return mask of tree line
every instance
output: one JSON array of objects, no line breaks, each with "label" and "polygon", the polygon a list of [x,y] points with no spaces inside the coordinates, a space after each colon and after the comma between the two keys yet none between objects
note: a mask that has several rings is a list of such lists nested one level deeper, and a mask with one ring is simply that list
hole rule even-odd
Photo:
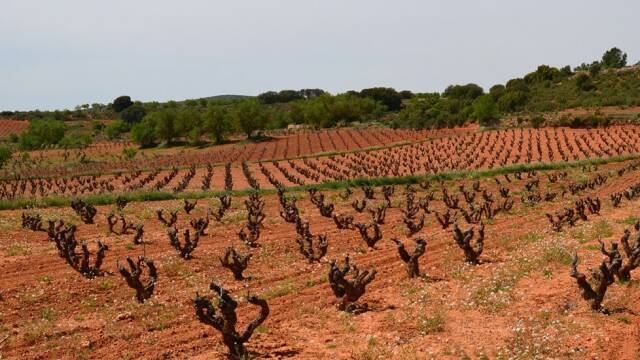
[{"label": "tree line", "polygon": [[[438,128],[459,126],[472,121],[484,126],[496,126],[503,115],[524,112],[536,113],[580,106],[589,107],[611,105],[640,105],[639,81],[635,77],[614,71],[627,66],[627,54],[615,47],[604,53],[601,60],[571,68],[567,66],[560,68],[544,65],[520,78],[515,78],[493,86],[486,92],[478,84],[450,85],[441,93],[413,93],[409,91],[398,91],[389,87],[376,87],[333,95],[321,89],[311,89],[268,91],[255,97],[231,97],[220,99],[196,99],[160,103],[133,101],[130,96],[119,96],[110,104],[80,105],[73,110],[17,112],[4,111],[0,113],[0,118],[29,118],[31,122],[28,131],[11,139],[23,149],[34,149],[53,144],[68,147],[81,147],[91,142],[91,134],[67,136],[69,128],[65,120],[94,119],[93,130],[111,139],[119,138],[129,134],[131,139],[144,147],[181,142],[200,144],[207,142],[220,144],[232,133],[242,133],[248,138],[260,137],[260,130],[284,128],[291,124],[303,124],[313,128],[328,128],[350,123],[377,121],[395,127],[418,128]],[[105,126],[99,119],[116,119]],[[622,76],[628,86],[621,86],[619,81]]]}]

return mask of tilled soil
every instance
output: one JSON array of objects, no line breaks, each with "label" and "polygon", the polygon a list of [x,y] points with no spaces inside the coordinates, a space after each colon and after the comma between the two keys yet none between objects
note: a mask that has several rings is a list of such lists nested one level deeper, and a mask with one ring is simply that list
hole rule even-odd
[{"label": "tilled soil", "polygon": [[[436,198],[431,204],[424,228],[415,236],[427,239],[427,252],[419,261],[424,276],[409,280],[391,237],[401,239],[411,253],[414,243],[405,237],[400,208],[404,206],[403,188],[397,186],[382,229],[383,239],[371,250],[354,230],[337,230],[333,220],[321,216],[306,194],[297,193],[302,218],[309,221],[314,234],[327,233],[329,252],[319,263],[309,264],[297,250],[294,226],[280,218],[278,198],[266,195],[266,218],[257,249],[247,249],[235,235],[247,219],[242,198],[235,198],[222,223],[212,223],[190,260],[181,260],[169,244],[165,229],[155,217],[155,208],[181,208],[180,201],[129,204],[125,210],[127,218],[145,224],[145,246],[131,244],[133,234],[119,236],[108,233],[105,218],[114,207],[99,206],[95,225],[83,225],[70,208],[32,209],[50,220],[59,218],[78,224],[78,238],[87,241],[92,252],[98,239],[109,246],[103,267],[109,274],[89,281],[66,265],[45,233],[20,229],[20,211],[0,211],[0,226],[5,232],[0,240],[0,341],[0,355],[14,359],[102,358],[107,359],[160,358],[225,359],[226,350],[217,331],[197,321],[192,303],[196,293],[210,296],[209,283],[217,280],[239,300],[239,329],[256,316],[258,310],[243,299],[250,293],[267,299],[272,313],[246,344],[255,358],[338,359],[513,358],[637,359],[640,354],[640,269],[633,272],[631,282],[611,285],[603,303],[609,314],[593,312],[581,297],[574,279],[569,277],[570,253],[577,250],[582,273],[598,265],[602,258],[598,248],[598,239],[618,241],[625,228],[631,228],[638,215],[638,200],[624,200],[619,208],[613,208],[609,196],[637,183],[639,170],[627,171],[620,177],[614,171],[630,164],[626,162],[588,169],[570,169],[566,179],[551,184],[544,173],[535,174],[540,180],[540,192],[558,192],[557,200],[530,206],[520,202],[527,176],[522,180],[497,178],[503,186],[510,188],[515,202],[513,209],[486,222],[484,251],[479,266],[464,264],[463,255],[452,239],[451,227],[443,230],[435,219],[434,211],[444,212],[440,189],[445,185],[455,195],[460,184],[471,190],[472,180],[430,184]],[[352,315],[338,310],[326,277],[330,259],[341,261],[347,253],[360,269],[375,267],[378,273],[359,303],[368,305],[368,311]],[[155,261],[160,274],[155,294],[144,304],[135,303],[134,294],[117,271],[117,263],[144,254]],[[559,233],[552,231],[545,215],[572,205],[575,199],[598,196],[602,201],[602,212]],[[230,273],[220,266],[218,258],[230,244],[243,253],[253,252],[245,281],[234,281]],[[336,204],[336,212],[355,215],[357,221],[369,221],[368,213],[356,213],[350,202],[364,197],[358,188],[346,201],[335,192],[327,192],[327,201]],[[577,195],[559,195],[570,183],[594,178],[598,173],[610,176],[605,184]],[[217,200],[201,200],[190,216],[180,210],[177,229],[188,228],[190,219],[205,215],[207,207],[217,208]],[[483,179],[479,185],[500,200],[495,179]],[[369,209],[383,202],[381,190],[376,188],[376,199],[369,202]],[[473,226],[459,218],[461,229]],[[419,198],[428,192],[415,186]],[[481,193],[476,193],[476,203],[481,201]]]}]

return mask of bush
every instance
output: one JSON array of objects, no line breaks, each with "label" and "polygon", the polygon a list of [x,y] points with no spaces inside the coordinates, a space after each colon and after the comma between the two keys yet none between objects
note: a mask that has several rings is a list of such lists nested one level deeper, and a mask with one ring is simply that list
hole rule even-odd
[{"label": "bush", "polygon": [[128,124],[121,120],[116,120],[112,122],[106,127],[106,134],[109,139],[115,139],[119,137],[120,137],[120,135],[129,131],[129,127]]},{"label": "bush", "polygon": [[157,140],[156,138],[155,125],[151,119],[145,118],[144,120],[134,125],[131,130],[131,136],[132,140],[138,144],[143,147],[149,147],[155,145]]},{"label": "bush", "polygon": [[31,121],[27,130],[19,136],[18,141],[19,148],[25,150],[30,150],[40,148],[46,145],[58,144],[64,136],[66,131],[66,126],[62,121],[52,120],[34,120]]},{"label": "bush", "polygon": [[92,120],[91,123],[91,127],[95,134],[99,133],[107,127],[101,122],[96,120]]},{"label": "bush", "polygon": [[561,127],[582,128],[587,128],[598,127],[602,126],[605,127],[610,125],[611,119],[597,114],[593,114],[584,117],[576,116],[570,119],[566,114],[561,117],[556,125]]},{"label": "bush", "polygon": [[13,154],[13,150],[11,147],[4,145],[0,145],[0,168],[4,167],[4,166],[11,158]]},{"label": "bush", "polygon": [[85,148],[91,144],[93,139],[91,135],[87,134],[76,134],[72,135],[68,135],[61,139],[59,143],[60,146],[66,149],[71,148]]},{"label": "bush", "polygon": [[589,75],[585,73],[581,73],[576,76],[576,80],[575,78],[577,88],[582,91],[590,91],[595,89],[595,87],[593,84]]},{"label": "bush", "polygon": [[133,159],[136,155],[137,154],[137,150],[134,148],[124,148],[122,152],[125,157],[129,159]]},{"label": "bush", "polygon": [[545,119],[541,116],[539,115],[532,117],[529,121],[531,127],[536,128],[536,129],[540,127],[545,123]]}]

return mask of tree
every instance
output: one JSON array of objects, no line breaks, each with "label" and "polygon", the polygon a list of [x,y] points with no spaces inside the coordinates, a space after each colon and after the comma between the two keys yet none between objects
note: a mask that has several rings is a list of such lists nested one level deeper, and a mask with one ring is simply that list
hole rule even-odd
[{"label": "tree", "polygon": [[548,81],[555,82],[561,81],[566,76],[566,68],[562,71],[554,67],[551,67],[547,65],[540,65],[535,72],[530,73],[525,76],[524,79],[527,83],[536,83]]},{"label": "tree", "polygon": [[359,95],[363,97],[368,97],[373,99],[381,103],[386,106],[389,111],[400,111],[402,104],[402,95],[398,93],[395,89],[386,87],[375,87],[361,90]]},{"label": "tree", "polygon": [[131,100],[130,96],[123,95],[116,98],[113,102],[112,107],[115,112],[119,113],[126,109],[127,108],[133,105],[133,103]]},{"label": "tree", "polygon": [[164,140],[167,144],[171,144],[173,140],[177,135],[176,126],[176,112],[171,109],[166,109],[151,114],[153,123],[155,124],[155,130],[156,138],[160,140]]},{"label": "tree", "polygon": [[272,104],[277,103],[279,102],[278,93],[275,91],[268,91],[258,95],[257,97],[260,103],[265,104]]},{"label": "tree", "polygon": [[327,127],[331,126],[331,115],[324,102],[322,98],[316,98],[315,100],[309,101],[305,104],[304,111],[304,118],[306,123],[314,128],[318,128]]},{"label": "tree", "polygon": [[137,123],[146,115],[146,111],[144,107],[141,103],[137,102],[123,110],[120,115],[121,119],[122,119],[129,124]]},{"label": "tree", "polygon": [[204,114],[203,119],[203,125],[206,132],[211,140],[216,144],[220,144],[223,140],[224,136],[228,131],[230,127],[228,117],[228,113],[226,108],[220,106],[210,105]]},{"label": "tree", "polygon": [[198,134],[202,134],[201,127],[202,129],[202,117],[201,112],[193,108],[188,108],[181,111],[176,115],[175,126],[175,131],[178,136],[187,136],[191,138],[195,142],[199,141]]},{"label": "tree", "polygon": [[235,127],[240,131],[244,132],[247,136],[250,139],[253,132],[264,127],[266,119],[265,113],[256,99],[249,99],[241,102],[232,109],[229,115]]},{"label": "tree", "polygon": [[601,72],[602,66],[600,63],[597,62],[593,62],[589,68],[589,72],[592,77],[594,77],[598,75]]},{"label": "tree", "polygon": [[131,130],[131,136],[133,141],[137,143],[142,147],[148,147],[153,146],[156,142],[156,136],[155,125],[153,116],[148,115],[140,122],[134,124]]},{"label": "tree", "polygon": [[301,94],[303,98],[308,99],[313,98],[327,93],[325,91],[321,89],[316,88],[314,89],[303,89],[299,90],[300,95]]},{"label": "tree", "polygon": [[399,92],[400,97],[404,100],[410,99],[414,97],[415,95],[414,93],[408,90],[404,90]]},{"label": "tree", "polygon": [[603,54],[601,63],[603,67],[608,68],[621,68],[627,65],[627,54],[622,52],[621,50],[615,47],[607,51]]},{"label": "tree", "polygon": [[305,95],[304,90],[294,91],[296,90],[282,90],[278,92],[273,91],[269,91],[261,94],[257,97],[260,103],[264,104],[287,103],[293,101],[304,99]]},{"label": "tree", "polygon": [[444,96],[448,98],[463,100],[473,100],[480,96],[484,94],[482,87],[472,83],[464,85],[451,85],[446,88],[444,92]]},{"label": "tree", "polygon": [[501,96],[505,94],[506,90],[505,86],[500,84],[495,84],[497,85],[492,86],[489,91],[489,94],[493,97],[494,101],[498,101],[498,100]]},{"label": "tree", "polygon": [[498,99],[496,103],[500,111],[505,112],[514,112],[520,110],[525,104],[527,100],[527,93],[520,91],[508,91]]},{"label": "tree", "polygon": [[473,111],[472,116],[481,124],[479,125],[488,126],[495,125],[497,122],[497,111],[495,103],[493,99],[490,95],[483,95],[475,100],[473,104]]}]

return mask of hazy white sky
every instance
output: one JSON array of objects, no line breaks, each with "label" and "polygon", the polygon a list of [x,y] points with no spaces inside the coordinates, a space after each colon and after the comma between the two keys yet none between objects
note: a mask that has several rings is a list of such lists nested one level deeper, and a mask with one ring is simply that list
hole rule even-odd
[{"label": "hazy white sky", "polygon": [[320,87],[333,93],[373,86],[385,86],[416,91],[442,91],[448,84],[474,82],[486,88],[530,71],[540,64],[560,66],[599,59],[604,50],[616,45],[627,52],[630,64],[640,60],[640,20],[640,0],[603,1],[587,0],[466,0],[318,0],[180,0],[2,0],[0,4],[0,110],[73,108],[77,104],[97,102],[107,103],[123,93],[140,100],[177,100],[223,94],[254,94],[273,89]]}]

